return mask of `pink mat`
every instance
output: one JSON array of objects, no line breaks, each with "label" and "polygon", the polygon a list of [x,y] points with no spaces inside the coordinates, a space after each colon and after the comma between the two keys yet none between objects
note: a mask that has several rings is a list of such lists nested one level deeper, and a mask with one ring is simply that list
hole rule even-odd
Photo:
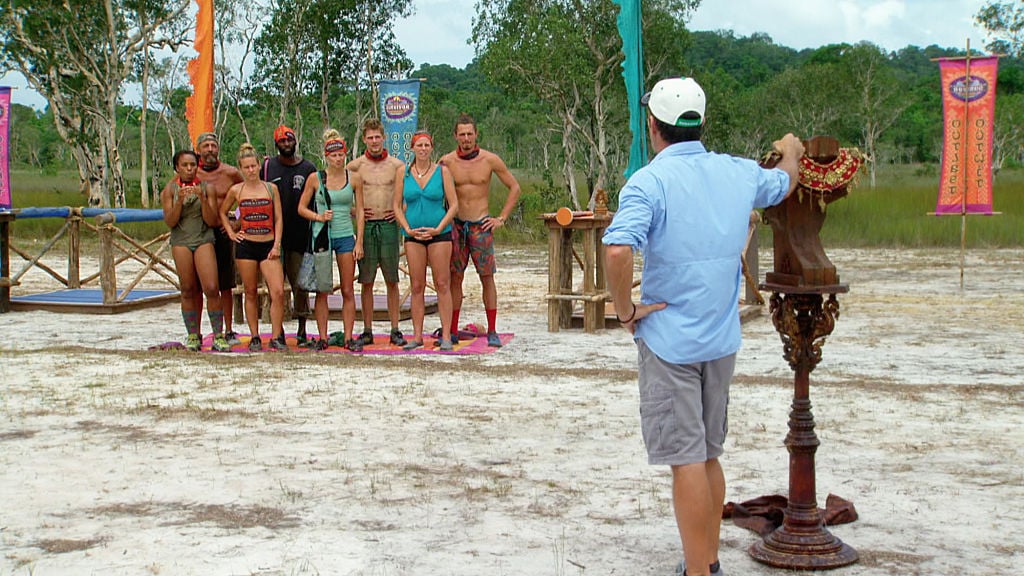
[{"label": "pink mat", "polygon": [[[487,346],[487,340],[485,334],[468,340],[462,340],[455,346],[454,350],[445,352],[434,346],[435,338],[429,335],[424,335],[424,346],[411,351],[405,351],[400,347],[389,344],[389,334],[375,334],[373,344],[364,346],[362,354],[407,355],[438,354],[459,355],[488,354],[501,349]],[[295,334],[286,334],[286,341],[290,352],[303,353],[312,353],[310,349],[297,347]],[[238,337],[243,343],[232,347],[231,353],[248,353],[248,344],[251,336],[239,333]],[[320,352],[332,353],[355,354],[344,348],[337,346],[331,346]],[[203,342],[202,352],[212,352],[212,335],[207,335]],[[511,333],[498,334],[503,346],[507,346],[515,336]],[[268,345],[271,336],[268,332],[261,335],[263,343],[264,352],[270,352]],[[411,335],[405,334],[406,338],[411,340]]]}]

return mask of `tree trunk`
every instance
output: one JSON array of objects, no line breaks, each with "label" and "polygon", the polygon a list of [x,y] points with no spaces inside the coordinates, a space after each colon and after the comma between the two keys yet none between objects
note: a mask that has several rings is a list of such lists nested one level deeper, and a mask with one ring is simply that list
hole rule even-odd
[{"label": "tree trunk", "polygon": [[[148,163],[147,140],[148,81],[149,75],[149,52],[148,37],[143,39],[143,47],[142,51],[143,65],[141,84],[142,91],[141,96],[142,100],[139,123],[140,143],[140,200],[142,208],[150,208],[147,172]],[[145,11],[140,9],[140,21],[145,25]]]},{"label": "tree trunk", "polygon": [[106,205],[110,205],[110,199],[113,198],[113,205],[118,208],[126,207],[125,189],[123,175],[123,164],[120,155],[117,128],[116,113],[118,92],[112,90],[107,101],[107,107],[108,119],[104,122],[105,130],[101,131],[101,137],[104,141],[100,144],[106,151],[107,177],[106,187],[108,192]]},{"label": "tree trunk", "polygon": [[574,123],[573,116],[575,112],[575,106],[568,109],[563,110],[561,114],[562,118],[563,138],[562,137],[563,159],[563,164],[562,169],[573,210],[581,210],[578,197],[578,190],[575,178],[574,170],[575,158],[575,143],[572,134],[574,130]]}]

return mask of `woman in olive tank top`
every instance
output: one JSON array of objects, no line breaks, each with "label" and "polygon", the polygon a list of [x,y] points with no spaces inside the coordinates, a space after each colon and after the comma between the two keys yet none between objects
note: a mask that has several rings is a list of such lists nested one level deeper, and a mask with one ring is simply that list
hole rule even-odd
[{"label": "woman in olive tank top", "polygon": [[212,348],[217,351],[230,351],[230,346],[223,336],[223,314],[219,289],[213,229],[219,222],[217,215],[216,196],[197,180],[198,158],[191,150],[180,150],[173,155],[173,164],[176,175],[161,191],[161,201],[165,222],[170,229],[170,242],[179,282],[182,315],[187,331],[186,348],[193,351],[199,351],[202,341],[201,324],[196,298],[199,290],[206,295],[208,317],[214,336]]}]

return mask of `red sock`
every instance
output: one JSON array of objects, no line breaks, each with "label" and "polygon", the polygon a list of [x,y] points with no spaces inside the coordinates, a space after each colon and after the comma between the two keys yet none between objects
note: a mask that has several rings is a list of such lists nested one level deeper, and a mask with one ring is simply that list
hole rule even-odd
[{"label": "red sock", "polygon": [[487,329],[489,333],[495,332],[495,325],[496,319],[497,309],[489,309],[485,311],[487,319],[488,327]]},{"label": "red sock", "polygon": [[451,331],[453,334],[457,334],[459,329],[458,325],[460,313],[460,309],[453,309],[452,314]]}]

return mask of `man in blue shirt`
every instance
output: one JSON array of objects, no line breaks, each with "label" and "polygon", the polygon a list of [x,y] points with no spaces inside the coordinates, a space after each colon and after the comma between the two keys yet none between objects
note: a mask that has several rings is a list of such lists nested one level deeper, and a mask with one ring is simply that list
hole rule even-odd
[{"label": "man in blue shirt", "polygon": [[[608,284],[619,319],[637,342],[641,423],[650,464],[670,465],[673,477],[673,504],[685,558],[676,571],[691,576],[722,575],[718,559],[720,521],[725,492],[725,478],[718,460],[726,434],[729,386],[741,337],[738,306],[741,281],[741,259],[751,210],[778,204],[796,188],[799,160],[805,151],[801,141],[790,133],[774,144],[783,156],[776,169],[763,169],[751,160],[707,152],[700,141],[705,118],[705,93],[691,77],[662,79],[641,101],[648,109],[648,131],[656,158],[632,176],[620,193],[618,210],[604,237]],[[643,251],[643,268],[640,304],[632,301],[634,250]]]}]

